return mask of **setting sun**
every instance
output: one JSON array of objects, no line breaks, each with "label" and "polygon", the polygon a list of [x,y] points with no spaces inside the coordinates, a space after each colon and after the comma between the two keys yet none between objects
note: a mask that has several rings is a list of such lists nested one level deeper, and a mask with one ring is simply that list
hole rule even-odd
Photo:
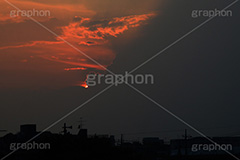
[{"label": "setting sun", "polygon": [[88,88],[90,87],[86,84],[82,84],[79,86],[81,86],[87,89]]}]

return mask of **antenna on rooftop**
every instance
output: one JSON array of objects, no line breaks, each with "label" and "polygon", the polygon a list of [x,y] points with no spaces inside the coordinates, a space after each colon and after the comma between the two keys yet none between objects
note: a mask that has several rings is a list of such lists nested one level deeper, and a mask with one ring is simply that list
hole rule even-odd
[{"label": "antenna on rooftop", "polygon": [[84,123],[85,122],[87,121],[84,121],[82,117],[79,118],[81,119],[77,122],[79,122],[78,129],[83,129]]},{"label": "antenna on rooftop", "polygon": [[70,133],[66,130],[68,129],[72,129],[74,127],[70,126],[67,126],[65,122],[63,128],[62,126],[63,130],[62,132],[65,136],[66,135]]}]

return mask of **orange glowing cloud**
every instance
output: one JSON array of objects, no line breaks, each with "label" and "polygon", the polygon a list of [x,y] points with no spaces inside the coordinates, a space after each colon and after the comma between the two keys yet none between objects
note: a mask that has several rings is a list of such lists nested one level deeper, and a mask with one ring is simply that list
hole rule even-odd
[{"label": "orange glowing cloud", "polygon": [[[56,5],[47,4],[36,2],[28,1],[8,0],[9,4],[7,2],[3,1],[0,2],[0,11],[1,9],[0,18],[0,23],[18,23],[23,22],[29,20],[29,18],[25,16],[23,16],[23,13],[27,11],[31,11],[35,13],[39,13],[39,11],[41,11],[47,13],[46,16],[35,16],[38,15],[32,16],[32,17],[38,21],[47,21],[52,18],[55,18],[60,19],[63,21],[68,21],[72,19],[75,15],[92,16],[96,14],[94,11],[88,9],[83,5],[79,4],[69,5],[68,4],[62,5]],[[14,8],[17,7],[18,9]]]},{"label": "orange glowing cloud", "polygon": [[[115,57],[115,54],[105,44],[109,42],[109,37],[116,37],[131,28],[137,27],[145,21],[156,14],[152,13],[150,14],[138,15],[134,15],[98,21],[96,20],[92,20],[89,18],[84,18],[75,16],[72,22],[67,26],[61,27],[62,33],[59,37],[56,37],[56,41],[36,41],[24,44],[12,46],[8,46],[0,47],[0,49],[15,49],[24,48],[35,54],[40,57],[48,60],[66,64],[70,65],[83,67],[92,68],[99,70],[103,70],[103,68],[97,64],[86,58],[86,57],[69,46],[62,41],[62,38],[73,45],[78,47],[82,51],[105,67],[111,65]],[[84,62],[82,61],[84,58]]]},{"label": "orange glowing cloud", "polygon": [[94,45],[100,45],[104,44],[108,42],[108,37],[116,37],[120,34],[121,34],[125,31],[129,30],[131,28],[137,27],[141,25],[142,23],[155,15],[154,13],[149,13],[151,14],[135,15],[128,16],[104,20],[96,21],[92,20],[89,18],[75,17],[74,20],[75,22],[70,23],[68,26],[62,27],[63,33],[62,38],[67,39],[71,41],[77,41],[79,45],[93,46]]},{"label": "orange glowing cloud", "polygon": [[[25,54],[36,57],[55,63],[59,63],[63,65],[62,71],[80,71],[84,72],[85,76],[91,71],[103,71],[112,64],[116,56],[113,50],[109,47],[111,44],[111,38],[116,38],[128,30],[139,26],[145,24],[147,20],[156,15],[154,13],[149,13],[151,14],[133,15],[108,19],[104,19],[98,20],[91,18],[85,18],[81,16],[75,16],[71,22],[64,26],[55,26],[60,29],[60,33],[58,37],[55,37],[55,40],[41,40],[31,41],[26,43],[1,46],[0,50],[4,51],[4,53],[14,53]],[[57,6],[56,8],[66,10],[66,11],[72,7],[76,9],[75,7],[66,5],[62,8]],[[61,40],[63,39],[80,50],[80,52],[70,46]],[[82,53],[84,53],[99,63],[97,64],[83,55]],[[21,61],[23,58],[25,62],[31,63],[31,59],[25,60],[27,58],[22,56]],[[23,2],[28,5],[32,5],[36,3],[30,2]],[[94,12],[89,11],[85,9],[84,13],[88,13],[94,14]],[[81,86],[86,88],[88,87],[84,82]],[[98,65],[100,64],[103,66]]]},{"label": "orange glowing cloud", "polygon": [[63,70],[68,71],[76,71],[83,70],[87,70],[87,68],[79,67],[75,68],[66,68]]}]

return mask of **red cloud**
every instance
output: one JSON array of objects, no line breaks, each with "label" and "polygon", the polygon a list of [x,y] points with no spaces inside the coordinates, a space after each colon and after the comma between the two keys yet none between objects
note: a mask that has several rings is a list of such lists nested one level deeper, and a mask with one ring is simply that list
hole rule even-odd
[{"label": "red cloud", "polygon": [[[8,3],[4,1],[0,1],[0,11],[1,9],[0,18],[0,23],[18,23],[23,22],[29,20],[29,18],[25,16],[22,16],[24,11],[32,11],[33,9],[39,11],[49,11],[47,12],[51,15],[47,14],[47,16],[34,16],[33,18],[37,20],[38,21],[47,21],[51,18],[55,18],[60,19],[64,21],[68,21],[72,19],[73,16],[77,15],[92,16],[96,14],[94,11],[88,9],[83,5],[79,4],[71,5],[64,4],[66,5],[56,5],[45,4],[37,2],[27,1],[9,0],[10,5]],[[15,7],[19,8],[20,10],[16,9]]]},{"label": "red cloud", "polygon": [[135,15],[128,16],[110,19],[110,20],[95,21],[88,18],[75,17],[80,21],[76,22],[71,22],[68,26],[62,27],[63,33],[62,38],[67,39],[71,41],[76,41],[81,45],[91,46],[96,45],[101,45],[108,42],[108,37],[113,36],[111,37],[116,37],[120,34],[121,34],[125,31],[129,30],[131,28],[137,27],[139,26],[145,21],[156,14],[152,13],[151,14]]},{"label": "red cloud", "polygon": [[[110,37],[119,37],[117,36],[132,28],[134,28],[139,26],[155,15],[154,13],[150,13],[152,14],[134,15],[109,19],[99,20],[94,20],[90,18],[86,18],[75,16],[72,22],[68,25],[60,28],[62,31],[60,36],[56,37],[56,41],[35,41],[24,44],[8,46],[4,46],[0,48],[6,52],[16,52],[16,48],[19,54],[24,54],[28,53],[36,57],[40,57],[47,60],[60,63],[64,66],[62,70],[69,71],[78,70],[85,71],[84,74],[87,74],[87,70],[96,70],[101,71],[103,70],[112,64],[115,58],[115,54],[109,47]],[[62,38],[74,46],[102,65],[103,67],[99,66],[71,47],[65,43],[61,40]]]}]

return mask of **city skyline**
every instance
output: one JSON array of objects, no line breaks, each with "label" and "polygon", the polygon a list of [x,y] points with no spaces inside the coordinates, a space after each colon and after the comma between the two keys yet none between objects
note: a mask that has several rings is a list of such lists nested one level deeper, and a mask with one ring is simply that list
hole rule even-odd
[{"label": "city skyline", "polygon": [[[224,136],[240,136],[239,124],[239,105],[240,77],[238,73],[240,68],[239,57],[239,5],[238,0],[234,1],[217,0],[211,1],[200,1],[182,0],[178,1],[170,0],[114,0],[59,0],[48,1],[32,0],[5,0],[0,2],[0,36],[0,109],[0,130],[5,130],[12,133],[17,133],[21,124],[37,124],[39,132],[46,130],[57,134],[64,123],[77,126],[80,116],[86,120],[85,125],[91,135],[95,133],[112,135],[131,134],[138,134],[145,133],[151,137],[157,136],[165,139],[180,138],[186,128],[193,137]],[[125,76],[133,76],[134,80],[126,82],[121,78]],[[97,81],[96,85],[89,86],[90,79],[92,82]],[[73,128],[72,133],[77,132],[77,128]],[[0,137],[4,135],[4,132],[0,132]],[[92,74],[95,78],[88,78]]]}]

